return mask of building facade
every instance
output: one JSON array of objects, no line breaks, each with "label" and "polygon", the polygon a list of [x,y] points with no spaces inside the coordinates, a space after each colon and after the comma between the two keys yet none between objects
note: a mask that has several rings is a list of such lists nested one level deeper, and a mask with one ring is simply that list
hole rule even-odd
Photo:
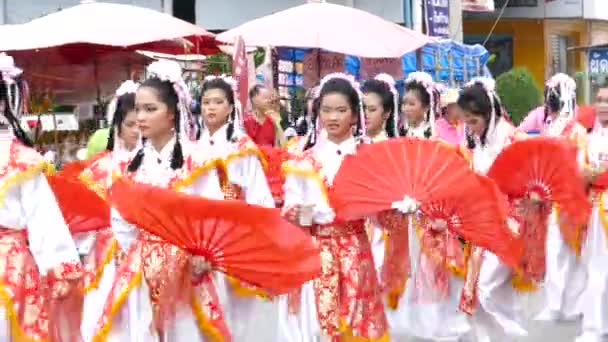
[{"label": "building facade", "polygon": [[571,76],[587,72],[587,57],[584,50],[576,49],[576,47],[608,42],[608,1],[604,0],[510,0],[502,17],[497,17],[506,0],[495,0],[496,11],[488,14],[480,14],[466,13],[464,19],[464,40],[468,43],[486,43],[486,47],[496,56],[496,60],[490,67],[495,76],[517,66],[527,67],[533,74],[539,86],[543,85],[545,79],[558,72],[567,73]]}]

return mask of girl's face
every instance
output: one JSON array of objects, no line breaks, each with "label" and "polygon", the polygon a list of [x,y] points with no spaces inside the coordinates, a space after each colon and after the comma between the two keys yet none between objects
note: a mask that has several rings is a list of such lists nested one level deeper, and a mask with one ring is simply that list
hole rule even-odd
[{"label": "girl's face", "polygon": [[143,137],[153,140],[163,137],[169,134],[174,130],[175,124],[175,115],[177,114],[170,111],[166,103],[162,102],[156,89],[149,87],[141,87],[136,91],[135,106],[137,125]]},{"label": "girl's face", "polygon": [[485,119],[477,114],[458,108],[462,111],[464,120],[466,126],[470,132],[477,136],[481,136],[487,127],[487,123]]},{"label": "girl's face", "polygon": [[330,93],[324,95],[321,100],[320,111],[320,117],[322,126],[326,131],[329,139],[333,141],[341,141],[347,139],[352,134],[351,129],[356,123],[357,119],[346,96],[340,93]]},{"label": "girl's face", "polygon": [[402,111],[404,115],[406,120],[411,124],[416,124],[422,122],[425,118],[425,116],[429,109],[428,106],[425,106],[420,99],[420,94],[415,90],[410,90],[405,93],[402,100]]},{"label": "girl's face", "polygon": [[230,114],[233,110],[234,106],[230,104],[224,91],[220,89],[209,89],[203,93],[201,104],[204,126],[209,128],[211,130],[216,130],[224,125],[228,120]]},{"label": "girl's face", "polygon": [[382,98],[377,94],[372,92],[364,94],[364,105],[365,121],[368,134],[371,137],[375,136],[381,132],[388,117],[389,113],[385,112],[382,103]]},{"label": "girl's face", "polygon": [[447,105],[446,118],[448,122],[452,123],[456,123],[462,121],[462,116],[457,104],[453,103]]},{"label": "girl's face", "polygon": [[603,127],[608,127],[608,88],[601,88],[597,94],[595,103],[596,107],[596,115],[598,120]]},{"label": "girl's face", "polygon": [[137,115],[135,109],[126,113],[123,121],[120,128],[120,138],[128,149],[131,150],[135,148],[139,139],[140,132],[137,125]]}]

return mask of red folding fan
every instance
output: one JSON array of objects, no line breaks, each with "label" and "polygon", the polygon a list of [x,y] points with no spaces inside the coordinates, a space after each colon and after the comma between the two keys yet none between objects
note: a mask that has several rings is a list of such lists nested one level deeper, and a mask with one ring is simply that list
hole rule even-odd
[{"label": "red folding fan", "polygon": [[69,227],[72,234],[89,232],[104,229],[110,227],[111,223],[110,218],[110,207],[104,200],[78,180],[68,178],[56,175],[46,177],[53,191],[65,220]]},{"label": "red folding fan", "polygon": [[95,156],[87,160],[78,160],[66,163],[62,166],[61,171],[57,174],[66,178],[72,178],[74,179],[79,177],[82,172],[96,161],[103,157],[108,153],[100,153]]},{"label": "red folding fan", "polygon": [[435,220],[444,220],[447,224],[447,228],[472,244],[489,250],[496,255],[507,264],[516,267],[523,252],[523,243],[516,233],[509,230],[507,223],[508,207],[506,197],[499,192],[491,180],[483,176],[478,176],[480,182],[478,186],[470,188],[466,193],[456,194],[451,197],[435,201],[425,202],[419,210],[428,218]]},{"label": "red folding fan", "polygon": [[576,148],[571,144],[560,138],[537,137],[513,143],[498,155],[487,175],[494,180],[503,193],[511,197],[517,198],[526,196],[554,202],[577,224],[582,224],[587,222],[590,212],[590,204],[586,196],[584,182],[578,169]]},{"label": "red folding fan", "polygon": [[392,203],[403,200],[406,195],[420,203],[435,199],[452,197],[457,194],[464,193],[477,186],[479,182],[467,163],[454,149],[440,142],[413,138],[400,138],[362,146],[356,154],[345,158],[334,180],[331,196],[332,205],[339,217],[347,220],[358,218],[392,208]]},{"label": "red folding fan", "polygon": [[315,278],[320,272],[320,252],[309,235],[281,218],[279,209],[269,209],[247,204],[240,201],[224,201],[212,200],[147,185],[131,183],[120,179],[111,187],[111,198],[114,206],[125,220],[193,254],[204,256],[215,269],[234,277],[270,291],[275,294],[285,293],[307,281]]}]

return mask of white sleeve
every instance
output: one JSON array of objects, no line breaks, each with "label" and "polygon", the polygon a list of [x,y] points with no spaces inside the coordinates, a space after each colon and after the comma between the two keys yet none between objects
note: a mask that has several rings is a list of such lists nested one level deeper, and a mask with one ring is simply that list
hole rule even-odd
[{"label": "white sleeve", "polygon": [[314,177],[302,176],[296,174],[288,173],[285,178],[284,193],[284,209],[288,209],[296,205],[314,205],[313,210],[313,219],[316,224],[328,224],[334,221],[335,213],[329,204],[323,183],[318,179]]},{"label": "white sleeve", "polygon": [[193,191],[192,193],[206,198],[220,200],[224,200],[224,194],[221,187],[219,176],[216,169],[211,169],[206,173],[195,180],[192,185]]},{"label": "white sleeve", "polygon": [[232,160],[227,166],[228,172],[228,178],[230,182],[239,186],[245,191],[246,202],[250,204],[259,205],[264,207],[273,208],[275,204],[261,163],[256,155],[249,155]]},{"label": "white sleeve", "polygon": [[45,275],[51,270],[63,263],[79,263],[80,259],[75,244],[52,191],[44,175],[40,174],[21,185],[21,205],[25,219],[25,225],[28,231],[29,247],[36,262],[41,275]]},{"label": "white sleeve", "polygon": [[137,239],[138,231],[136,227],[125,220],[115,208],[111,208],[111,226],[114,237],[117,241],[122,250],[128,250],[133,242]]}]

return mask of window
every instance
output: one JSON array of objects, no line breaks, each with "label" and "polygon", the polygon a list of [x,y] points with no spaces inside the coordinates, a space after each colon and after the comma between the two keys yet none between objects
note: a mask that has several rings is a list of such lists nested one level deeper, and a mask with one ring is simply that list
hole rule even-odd
[{"label": "window", "polygon": [[196,0],[174,0],[173,3],[173,15],[178,18],[196,25],[196,19],[195,10]]},{"label": "window", "polygon": [[570,38],[568,36],[553,34],[551,37],[551,50],[552,60],[551,64],[552,70],[552,74],[561,73],[569,73],[570,66],[568,62],[568,50],[569,42]]}]

